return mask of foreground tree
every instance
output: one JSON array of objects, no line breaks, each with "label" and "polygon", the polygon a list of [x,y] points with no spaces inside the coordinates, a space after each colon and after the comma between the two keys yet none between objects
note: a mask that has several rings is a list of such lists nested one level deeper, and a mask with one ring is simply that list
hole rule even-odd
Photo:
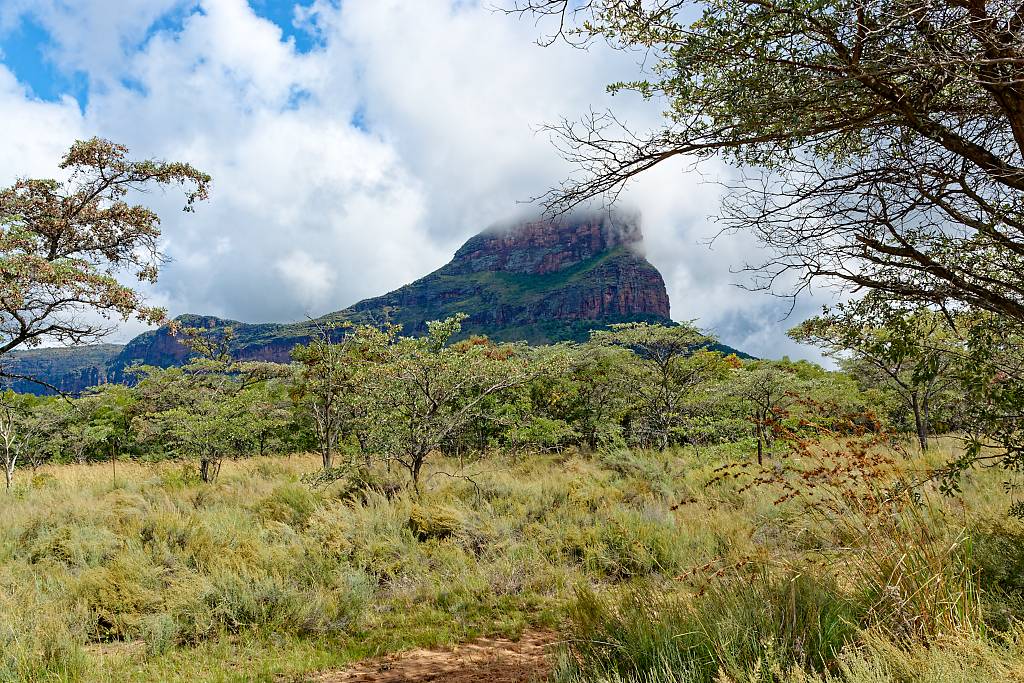
[{"label": "foreground tree", "polygon": [[0,356],[20,346],[35,346],[46,340],[69,344],[93,343],[111,331],[113,321],[134,317],[152,324],[163,319],[163,310],[146,304],[140,292],[120,282],[118,277],[127,273],[147,282],[155,281],[161,264],[159,218],[151,209],[127,201],[129,194],[155,186],[180,185],[186,189],[186,211],[207,197],[211,178],[186,163],[129,160],[127,148],[98,138],[75,142],[59,166],[69,174],[66,180],[19,179],[13,186],[0,190]]},{"label": "foreground tree", "polygon": [[563,209],[604,193],[614,196],[628,180],[671,158],[719,156],[750,171],[727,195],[723,217],[728,227],[751,231],[778,255],[755,268],[760,287],[790,282],[789,273],[804,285],[819,277],[881,292],[895,299],[937,306],[969,305],[1024,323],[1024,67],[1024,20],[1018,3],[1000,0],[914,2],[905,0],[819,1],[719,0],[703,3],[686,0],[519,0],[514,10],[558,19],[558,35],[578,44],[604,39],[617,48],[642,50],[651,66],[649,79],[609,86],[613,92],[636,91],[666,111],[663,127],[648,133],[628,130],[612,113],[592,115],[581,123],[567,122],[551,128],[564,153],[585,171],[547,197],[550,206]]},{"label": "foreground tree", "polygon": [[297,345],[292,352],[292,359],[298,363],[298,373],[292,388],[292,397],[296,404],[310,416],[322,460],[323,470],[330,470],[334,464],[334,453],[347,427],[351,428],[358,417],[363,414],[363,402],[360,397],[359,376],[361,361],[359,350],[365,346],[368,338],[377,338],[370,330],[354,330],[341,336],[339,340],[333,340],[333,328],[324,328],[307,345]]},{"label": "foreground tree", "polygon": [[488,398],[529,381],[542,368],[528,362],[527,350],[520,345],[494,345],[483,338],[452,345],[451,340],[460,332],[463,314],[441,321],[428,322],[428,335],[416,338],[395,338],[393,329],[381,332],[366,327],[362,333],[362,343],[375,361],[366,385],[365,398],[373,443],[383,453],[408,471],[414,488],[418,493],[422,469],[431,453],[439,452],[458,437],[472,422],[485,416],[484,409]]},{"label": "foreground tree", "polygon": [[186,344],[199,355],[184,366],[167,368],[141,368],[143,378],[134,390],[141,405],[137,419],[141,439],[168,450],[170,455],[198,461],[200,479],[208,484],[218,477],[225,456],[245,454],[258,441],[266,423],[256,414],[264,412],[267,383],[289,375],[289,367],[274,363],[234,361],[229,354],[234,335],[232,328],[211,331],[193,328],[178,331]]}]

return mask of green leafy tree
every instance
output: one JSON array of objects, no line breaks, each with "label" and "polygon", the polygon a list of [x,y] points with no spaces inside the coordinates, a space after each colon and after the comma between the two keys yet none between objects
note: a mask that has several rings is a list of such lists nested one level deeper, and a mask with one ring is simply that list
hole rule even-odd
[{"label": "green leafy tree", "polygon": [[960,356],[955,347],[959,345],[949,328],[946,316],[926,310],[916,310],[900,315],[885,306],[873,305],[874,297],[870,296],[863,300],[837,307],[832,311],[806,321],[789,332],[790,336],[800,342],[813,344],[822,348],[832,357],[852,359],[858,363],[845,366],[863,381],[883,386],[895,395],[912,415],[915,432],[921,449],[927,449],[934,413],[958,398],[953,390],[957,379],[955,366]]},{"label": "green leafy tree", "polygon": [[225,456],[246,453],[258,437],[253,418],[253,411],[257,396],[263,385],[282,372],[282,366],[265,363],[227,362],[198,357],[181,368],[149,369],[137,389],[146,410],[137,418],[142,438],[168,450],[171,455],[198,461],[200,478],[207,484],[217,479]]},{"label": "green leafy tree", "polygon": [[687,415],[689,393],[711,378],[716,362],[721,361],[720,354],[700,353],[702,348],[715,341],[691,325],[665,326],[642,323],[623,323],[592,333],[591,340],[594,345],[627,349],[633,351],[633,362],[625,367],[632,374],[627,380],[629,394],[638,407],[639,423],[633,427],[643,432],[650,443],[663,450],[668,447],[675,431],[682,427]]},{"label": "green leafy tree", "polygon": [[747,407],[748,417],[753,427],[756,444],[756,455],[758,464],[762,464],[766,451],[773,447],[775,438],[775,426],[789,416],[789,410],[799,399],[802,386],[795,372],[784,364],[767,361],[760,361],[745,364],[743,369],[735,373],[730,388],[733,394],[741,399]]},{"label": "green leafy tree", "polygon": [[9,390],[0,393],[0,446],[3,462],[6,490],[9,492],[13,484],[14,475],[18,462],[24,456],[29,441],[33,434],[31,416],[33,407],[37,400],[34,396],[22,395]]},{"label": "green leafy tree", "polygon": [[137,393],[128,387],[120,384],[107,384],[97,388],[94,392],[83,397],[76,402],[76,407],[85,413],[86,423],[80,431],[80,435],[86,447],[99,451],[105,451],[111,464],[113,480],[116,486],[116,467],[119,457],[134,441],[134,420],[139,411],[138,398]]},{"label": "green leafy tree", "polygon": [[384,455],[398,463],[408,471],[414,489],[419,493],[421,469],[432,453],[439,452],[467,429],[473,420],[482,417],[487,398],[528,382],[539,369],[528,361],[524,345],[497,345],[481,340],[469,343],[451,344],[452,338],[460,332],[463,314],[441,321],[428,322],[426,335],[418,338],[395,338],[393,328],[386,331],[362,330],[362,341],[375,360],[370,370],[364,394],[372,442]]},{"label": "green leafy tree", "polygon": [[[112,330],[110,321],[135,317],[150,324],[161,320],[165,312],[146,303],[140,292],[122,283],[117,277],[128,273],[150,283],[156,280],[161,263],[159,218],[151,209],[126,201],[130,193],[174,184],[186,187],[186,211],[191,211],[195,203],[207,197],[211,178],[185,163],[130,160],[125,147],[98,138],[75,142],[59,166],[68,173],[66,180],[22,179],[0,193],[0,356],[20,346],[35,346],[47,340],[70,344],[92,343]],[[83,310],[100,314],[97,318],[82,315]]]},{"label": "green leafy tree", "polygon": [[292,389],[293,401],[310,416],[322,460],[323,470],[330,470],[334,464],[334,453],[347,428],[357,432],[356,424],[364,411],[364,404],[359,395],[362,368],[364,364],[363,351],[368,342],[372,348],[376,335],[370,328],[353,330],[344,327],[341,339],[335,340],[332,328],[323,328],[308,344],[295,346],[291,356],[298,365],[298,373]]},{"label": "green leafy tree", "polygon": [[142,408],[136,420],[143,440],[169,450],[172,455],[198,461],[200,478],[208,484],[218,477],[225,456],[248,453],[266,426],[256,415],[264,410],[268,382],[289,375],[289,367],[274,363],[233,361],[229,355],[234,333],[230,328],[211,331],[190,328],[179,331],[188,346],[200,355],[181,367],[139,369],[144,376],[135,389]]},{"label": "green leafy tree", "polygon": [[547,371],[530,384],[530,394],[527,409],[533,419],[544,421],[532,431],[559,436],[564,439],[574,437],[591,450],[595,450],[602,445],[622,441],[622,419],[629,407],[628,369],[633,353],[625,348],[589,342],[585,344],[564,344],[552,347],[545,352],[553,356]]},{"label": "green leafy tree", "polygon": [[249,412],[250,426],[255,442],[256,453],[265,456],[272,445],[287,449],[290,445],[287,431],[299,428],[293,421],[292,404],[290,397],[291,387],[290,378],[274,377],[256,385],[250,390]]}]

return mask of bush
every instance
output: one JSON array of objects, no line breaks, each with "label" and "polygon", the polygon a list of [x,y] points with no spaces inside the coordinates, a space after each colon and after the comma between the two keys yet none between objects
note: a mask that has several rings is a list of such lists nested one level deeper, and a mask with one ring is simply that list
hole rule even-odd
[{"label": "bush", "polygon": [[297,483],[286,483],[274,489],[271,494],[262,500],[256,507],[257,512],[263,519],[280,522],[296,528],[303,528],[319,505],[319,498],[309,489]]},{"label": "bush", "polygon": [[33,564],[55,562],[70,568],[96,567],[113,556],[121,544],[117,535],[107,528],[66,515],[56,519],[45,513],[28,523],[17,541],[17,554]]},{"label": "bush", "polygon": [[681,567],[685,531],[678,527],[670,517],[660,517],[654,513],[618,508],[605,513],[606,517],[595,520],[589,525],[567,525],[556,529],[557,537],[551,541],[557,544],[563,557],[570,561],[577,562],[590,571],[605,577],[619,580],[674,572]]},{"label": "bush", "polygon": [[1005,521],[986,529],[980,529],[973,534],[972,563],[977,571],[979,585],[982,591],[985,620],[987,625],[1001,631],[1007,631],[1024,618],[1024,532],[1019,524]]},{"label": "bush", "polygon": [[140,637],[141,632],[140,625],[142,616],[158,608],[161,600],[160,592],[163,587],[159,570],[142,553],[121,553],[103,566],[85,571],[71,587],[71,593],[76,602],[84,606],[89,617],[91,639],[101,641],[134,639]]},{"label": "bush", "polygon": [[454,536],[463,530],[464,522],[462,515],[457,511],[446,507],[413,505],[409,518],[409,528],[418,541],[426,541],[432,539],[442,540]]}]

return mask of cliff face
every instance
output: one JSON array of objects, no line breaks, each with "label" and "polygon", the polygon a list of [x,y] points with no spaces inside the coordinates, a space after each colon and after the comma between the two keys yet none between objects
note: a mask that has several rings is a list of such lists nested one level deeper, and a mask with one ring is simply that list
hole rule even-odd
[{"label": "cliff face", "polygon": [[[668,295],[661,274],[641,255],[642,234],[636,222],[585,216],[552,221],[535,221],[504,228],[491,228],[469,239],[456,253],[453,260],[435,272],[383,296],[368,299],[314,321],[289,324],[249,324],[207,316],[182,315],[178,320],[184,326],[214,329],[232,326],[235,334],[234,356],[240,359],[288,362],[293,346],[309,341],[319,323],[347,320],[357,323],[379,323],[387,319],[402,325],[404,334],[422,334],[426,322],[462,312],[468,315],[462,334],[485,334],[496,340],[539,343],[586,338],[591,329],[625,321],[670,322]],[[125,368],[136,363],[164,367],[185,363],[190,353],[164,328],[139,335],[110,358],[90,357],[74,366],[81,382],[62,381],[61,390],[76,392],[98,381],[123,381]],[[94,366],[95,373],[82,374],[80,366]],[[72,357],[81,350],[65,349]],[[41,369],[35,357],[35,370]]]},{"label": "cliff face", "polygon": [[638,247],[642,241],[642,234],[636,222],[613,222],[606,217],[586,217],[576,220],[538,221],[505,228],[492,228],[469,239],[456,253],[451,263],[443,269],[452,274],[488,271],[541,275],[567,269],[620,247]]},{"label": "cliff face", "polygon": [[628,320],[668,321],[669,303],[662,275],[639,254],[642,236],[636,224],[618,224],[606,219],[585,218],[555,222],[533,222],[507,229],[492,229],[473,237],[457,251],[452,261],[434,273],[384,296],[357,303],[348,310],[355,318],[368,317],[379,319],[385,310],[393,309],[392,319],[403,324],[405,332],[422,333],[425,321],[463,312],[470,316],[464,325],[465,334],[485,334],[498,340],[525,340],[537,343],[584,337],[592,327]]},{"label": "cliff face", "polygon": [[[19,351],[8,354],[9,362],[4,365],[4,370],[12,374],[37,378],[65,393],[78,393],[84,388],[108,382],[108,368],[123,350],[124,346],[112,344],[99,344],[90,346],[66,348],[41,348]],[[45,394],[54,393],[52,389],[26,379],[11,379],[6,386],[20,393]]]}]

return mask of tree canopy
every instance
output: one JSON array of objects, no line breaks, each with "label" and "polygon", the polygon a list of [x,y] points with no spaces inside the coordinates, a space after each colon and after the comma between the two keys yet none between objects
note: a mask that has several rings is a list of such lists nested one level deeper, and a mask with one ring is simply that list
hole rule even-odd
[{"label": "tree canopy", "polygon": [[551,126],[562,152],[585,171],[547,195],[548,205],[561,210],[605,193],[614,196],[632,178],[669,158],[719,155],[743,170],[725,199],[722,218],[727,228],[750,230],[772,249],[772,256],[754,267],[756,284],[769,288],[795,274],[803,286],[816,277],[882,292],[897,299],[942,306],[969,304],[1024,322],[1024,10],[1009,1],[801,0],[713,0],[705,4],[684,0],[520,0],[511,11],[557,18],[556,35],[579,45],[602,39],[619,49],[643,51],[651,65],[644,79],[609,85],[612,92],[635,91],[664,109],[663,125],[652,132],[632,130],[611,111]]},{"label": "tree canopy", "polygon": [[151,323],[162,321],[165,311],[146,303],[142,294],[118,279],[127,275],[145,282],[154,282],[164,258],[160,251],[160,219],[149,207],[128,202],[131,194],[155,186],[180,185],[185,191],[185,211],[192,211],[196,202],[207,199],[211,177],[186,163],[128,159],[128,148],[99,138],[75,142],[59,166],[68,173],[66,180],[22,179],[0,191],[0,355],[18,347],[38,345],[45,340],[68,344],[93,343],[111,331],[110,321],[134,318]]}]

